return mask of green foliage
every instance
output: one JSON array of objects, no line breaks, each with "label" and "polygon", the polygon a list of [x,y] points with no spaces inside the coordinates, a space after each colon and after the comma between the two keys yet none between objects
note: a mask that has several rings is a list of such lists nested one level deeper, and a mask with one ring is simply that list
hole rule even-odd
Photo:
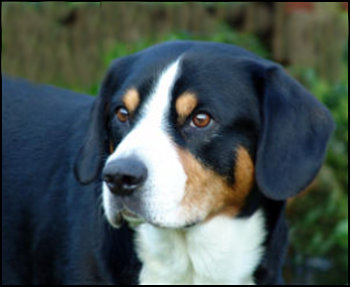
[{"label": "green foliage", "polygon": [[330,259],[337,268],[346,274],[348,266],[348,146],[348,62],[347,57],[348,51],[346,46],[344,57],[344,62],[342,76],[337,82],[331,83],[320,78],[314,70],[305,68],[298,68],[291,69],[292,74],[296,77],[322,102],[330,109],[336,124],[336,128],[329,145],[326,162],[318,177],[316,187],[312,188],[308,194],[298,199],[292,204],[290,209],[291,233],[291,242],[298,252],[304,256],[321,256]]},{"label": "green foliage", "polygon": [[261,42],[255,35],[244,33],[240,33],[236,32],[227,26],[222,24],[220,27],[212,38],[207,40],[218,42],[238,45],[248,50],[265,58],[269,58],[271,55]]},{"label": "green foliage", "polygon": [[335,83],[331,83],[320,78],[314,70],[306,68],[300,69],[292,69],[292,73],[323,103],[329,108],[336,123],[336,129],[331,140],[327,156],[327,164],[334,169],[336,179],[342,187],[344,193],[347,193],[348,183],[348,67],[347,56],[344,60],[343,76]]},{"label": "green foliage", "polygon": [[131,54],[137,52],[157,43],[168,41],[181,40],[189,40],[210,41],[238,45],[263,57],[269,57],[270,55],[268,51],[258,39],[255,35],[236,32],[223,24],[218,24],[215,34],[201,35],[193,34],[187,31],[179,31],[162,36],[149,37],[138,40],[136,43],[129,43],[129,44],[118,42],[109,53],[105,54],[103,59],[106,66],[115,58]]}]

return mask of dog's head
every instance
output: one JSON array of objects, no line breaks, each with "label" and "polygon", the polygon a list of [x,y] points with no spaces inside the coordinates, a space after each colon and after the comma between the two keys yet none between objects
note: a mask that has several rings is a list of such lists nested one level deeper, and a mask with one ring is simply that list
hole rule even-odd
[{"label": "dog's head", "polygon": [[86,141],[80,151],[75,168],[76,176],[80,182],[87,183],[97,179],[102,180],[104,209],[109,222],[116,226],[121,213],[128,217],[136,217],[158,226],[178,228],[201,222],[219,214],[236,215],[243,209],[248,195],[255,185],[265,197],[275,200],[283,200],[300,192],[311,182],[321,165],[333,126],[329,112],[309,93],[298,83],[286,74],[281,67],[234,46],[210,43],[184,42],[174,42],[156,46],[139,53],[116,60],[111,66],[92,111],[91,123]]}]

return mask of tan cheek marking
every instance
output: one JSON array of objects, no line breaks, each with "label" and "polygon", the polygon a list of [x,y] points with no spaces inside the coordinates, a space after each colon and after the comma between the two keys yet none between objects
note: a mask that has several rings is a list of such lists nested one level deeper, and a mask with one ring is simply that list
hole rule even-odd
[{"label": "tan cheek marking", "polygon": [[110,141],[109,146],[110,153],[111,155],[114,151],[114,146],[112,142],[113,141]]},{"label": "tan cheek marking", "polygon": [[184,92],[186,93],[181,94],[176,101],[175,107],[178,115],[178,122],[179,124],[183,124],[188,116],[189,116],[196,106],[198,102],[196,97],[195,94],[188,92]]},{"label": "tan cheek marking", "polygon": [[239,192],[242,193],[246,193],[245,195],[253,188],[254,180],[254,165],[252,160],[248,152],[244,147],[240,146],[239,146],[237,150],[237,155],[234,173],[235,179],[234,189]]},{"label": "tan cheek marking", "polygon": [[233,192],[235,195],[234,201],[227,200],[225,207],[221,212],[222,213],[231,216],[235,216],[243,207],[246,199],[254,184],[255,173],[254,172],[254,165],[252,160],[247,150],[243,146],[238,146],[236,153],[236,159],[234,173],[235,182],[233,186]]},{"label": "tan cheek marking", "polygon": [[133,89],[128,90],[123,97],[123,102],[129,113],[133,113],[136,109],[138,106],[140,102],[140,98],[139,94],[137,90],[133,88]]},{"label": "tan cheek marking", "polygon": [[181,203],[185,210],[190,213],[194,210],[200,210],[198,216],[207,220],[219,214],[223,214],[231,216],[235,216],[240,211],[244,204],[246,198],[253,186],[254,180],[254,165],[246,149],[240,146],[237,150],[237,158],[234,172],[235,180],[235,185],[229,185],[226,179],[203,165],[189,152],[178,148],[178,152],[180,160],[188,177],[186,185],[185,195]]}]

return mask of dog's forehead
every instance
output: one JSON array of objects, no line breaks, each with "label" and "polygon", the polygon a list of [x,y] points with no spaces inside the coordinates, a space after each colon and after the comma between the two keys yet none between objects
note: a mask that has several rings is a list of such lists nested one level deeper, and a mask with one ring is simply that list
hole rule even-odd
[{"label": "dog's forehead", "polygon": [[176,75],[172,80],[172,84],[168,85],[169,91],[162,90],[163,94],[170,92],[168,99],[171,103],[171,106],[175,107],[177,98],[188,92],[195,96],[198,104],[202,104],[214,108],[219,105],[221,109],[225,110],[221,103],[225,102],[227,112],[235,107],[248,105],[251,101],[255,91],[254,87],[251,83],[251,75],[249,70],[232,56],[224,54],[202,52],[185,52],[175,57],[158,60],[153,62],[149,60],[145,61],[142,59],[148,56],[143,54],[138,64],[134,65],[124,86],[118,94],[123,99],[132,90],[137,91],[138,97],[137,101],[141,107],[151,97],[160,81],[164,81],[164,73],[173,63],[177,62],[177,70]]},{"label": "dog's forehead", "polygon": [[176,97],[188,91],[194,92],[200,102],[208,106],[221,106],[224,101],[227,105],[240,106],[244,106],[245,102],[255,95],[255,88],[252,79],[252,73],[246,65],[239,60],[228,55],[212,54],[196,54],[190,53],[184,55],[181,62],[181,71],[175,84],[173,96]]}]

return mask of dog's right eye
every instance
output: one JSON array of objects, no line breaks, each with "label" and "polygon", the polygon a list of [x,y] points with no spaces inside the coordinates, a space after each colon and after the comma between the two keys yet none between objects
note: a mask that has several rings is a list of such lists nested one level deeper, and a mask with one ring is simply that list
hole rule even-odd
[{"label": "dog's right eye", "polygon": [[127,109],[123,107],[118,107],[120,108],[117,108],[115,113],[119,121],[123,123],[127,122],[129,119],[129,113]]},{"label": "dog's right eye", "polygon": [[198,113],[197,113],[192,117],[191,126],[194,127],[200,128],[204,128],[210,125],[212,121],[212,120],[211,116],[208,113],[204,112],[200,112]]}]

